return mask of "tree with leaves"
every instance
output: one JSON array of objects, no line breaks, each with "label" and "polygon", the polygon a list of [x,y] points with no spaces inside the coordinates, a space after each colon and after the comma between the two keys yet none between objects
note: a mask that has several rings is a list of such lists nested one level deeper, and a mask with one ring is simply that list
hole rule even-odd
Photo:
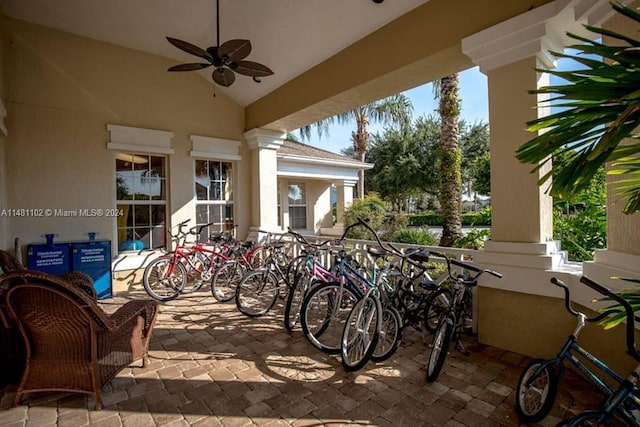
[{"label": "tree with leaves", "polygon": [[[353,109],[306,126],[300,129],[300,135],[303,140],[310,138],[311,129],[315,128],[320,138],[328,134],[329,126],[336,122],[340,124],[356,122],[356,131],[352,133],[352,140],[355,154],[357,159],[364,163],[369,146],[370,137],[368,127],[370,122],[379,123],[386,126],[394,126],[403,127],[410,124],[413,108],[411,101],[404,94],[399,93]],[[358,198],[364,198],[364,169],[359,171]]]}]

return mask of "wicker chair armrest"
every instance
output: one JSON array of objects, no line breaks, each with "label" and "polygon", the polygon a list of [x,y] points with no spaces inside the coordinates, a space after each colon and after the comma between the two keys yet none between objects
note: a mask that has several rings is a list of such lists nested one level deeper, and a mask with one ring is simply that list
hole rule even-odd
[{"label": "wicker chair armrest", "polygon": [[158,307],[158,302],[150,300],[133,300],[127,302],[109,317],[112,323],[112,327],[116,330],[138,316],[142,316],[144,320],[144,336],[147,336],[153,327],[156,318]]},{"label": "wicker chair armrest", "polygon": [[94,300],[98,300],[97,294],[93,285],[93,279],[87,274],[83,272],[79,271],[74,271],[62,274],[58,276],[58,277],[71,283],[77,287]]}]

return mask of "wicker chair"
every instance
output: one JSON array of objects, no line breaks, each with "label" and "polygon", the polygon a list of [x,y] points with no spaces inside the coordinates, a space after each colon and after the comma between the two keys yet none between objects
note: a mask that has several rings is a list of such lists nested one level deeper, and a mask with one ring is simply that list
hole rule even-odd
[{"label": "wicker chair", "polygon": [[94,396],[96,409],[102,409],[101,388],[132,362],[142,359],[142,366],[145,368],[149,342],[156,318],[158,306],[157,302],[149,300],[130,300],[111,315],[106,314],[95,300],[82,291],[77,286],[58,277],[39,272],[23,271],[0,277],[0,301],[4,301],[9,316],[16,322],[24,339],[26,348],[26,366],[14,400],[14,406],[20,404],[24,393],[47,391],[63,391],[84,393]]}]

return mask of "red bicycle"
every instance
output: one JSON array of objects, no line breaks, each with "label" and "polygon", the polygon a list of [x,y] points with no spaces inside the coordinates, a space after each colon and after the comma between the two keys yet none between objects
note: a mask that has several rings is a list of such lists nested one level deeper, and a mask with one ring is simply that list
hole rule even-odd
[{"label": "red bicycle", "polygon": [[199,290],[205,282],[211,281],[218,266],[230,259],[223,248],[214,242],[204,242],[197,240],[193,243],[186,243],[188,235],[199,236],[203,229],[212,224],[207,224],[197,227],[193,227],[189,232],[183,231],[189,221],[188,219],[178,224],[178,232],[174,235],[169,235],[176,244],[175,250],[152,261],[145,269],[143,276],[143,284],[146,292],[153,298],[160,301],[172,300],[182,293],[191,293]]}]

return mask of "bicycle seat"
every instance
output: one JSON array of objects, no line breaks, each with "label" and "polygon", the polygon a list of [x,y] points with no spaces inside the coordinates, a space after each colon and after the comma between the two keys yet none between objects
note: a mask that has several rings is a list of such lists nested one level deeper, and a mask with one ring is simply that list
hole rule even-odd
[{"label": "bicycle seat", "polygon": [[272,248],[277,249],[283,248],[285,245],[285,243],[280,241],[276,241],[278,242],[273,242],[268,245],[272,247]]},{"label": "bicycle seat", "polygon": [[254,246],[254,242],[252,241],[245,241],[241,244],[243,248],[252,248]]},{"label": "bicycle seat", "polygon": [[387,251],[379,247],[374,247],[370,246],[368,247],[367,248],[367,252],[372,255],[375,256],[379,257],[383,256],[387,254]]},{"label": "bicycle seat", "polygon": [[222,240],[222,233],[220,232],[215,232],[210,234],[209,239],[212,241],[218,241]]},{"label": "bicycle seat", "polygon": [[414,261],[421,263],[425,263],[429,261],[429,259],[428,254],[421,250],[422,249],[418,249],[414,251],[413,251],[409,254],[409,258]]},{"label": "bicycle seat", "polygon": [[425,290],[429,291],[433,291],[439,288],[439,286],[435,281],[431,280],[426,280],[426,281],[419,283],[419,286]]}]

